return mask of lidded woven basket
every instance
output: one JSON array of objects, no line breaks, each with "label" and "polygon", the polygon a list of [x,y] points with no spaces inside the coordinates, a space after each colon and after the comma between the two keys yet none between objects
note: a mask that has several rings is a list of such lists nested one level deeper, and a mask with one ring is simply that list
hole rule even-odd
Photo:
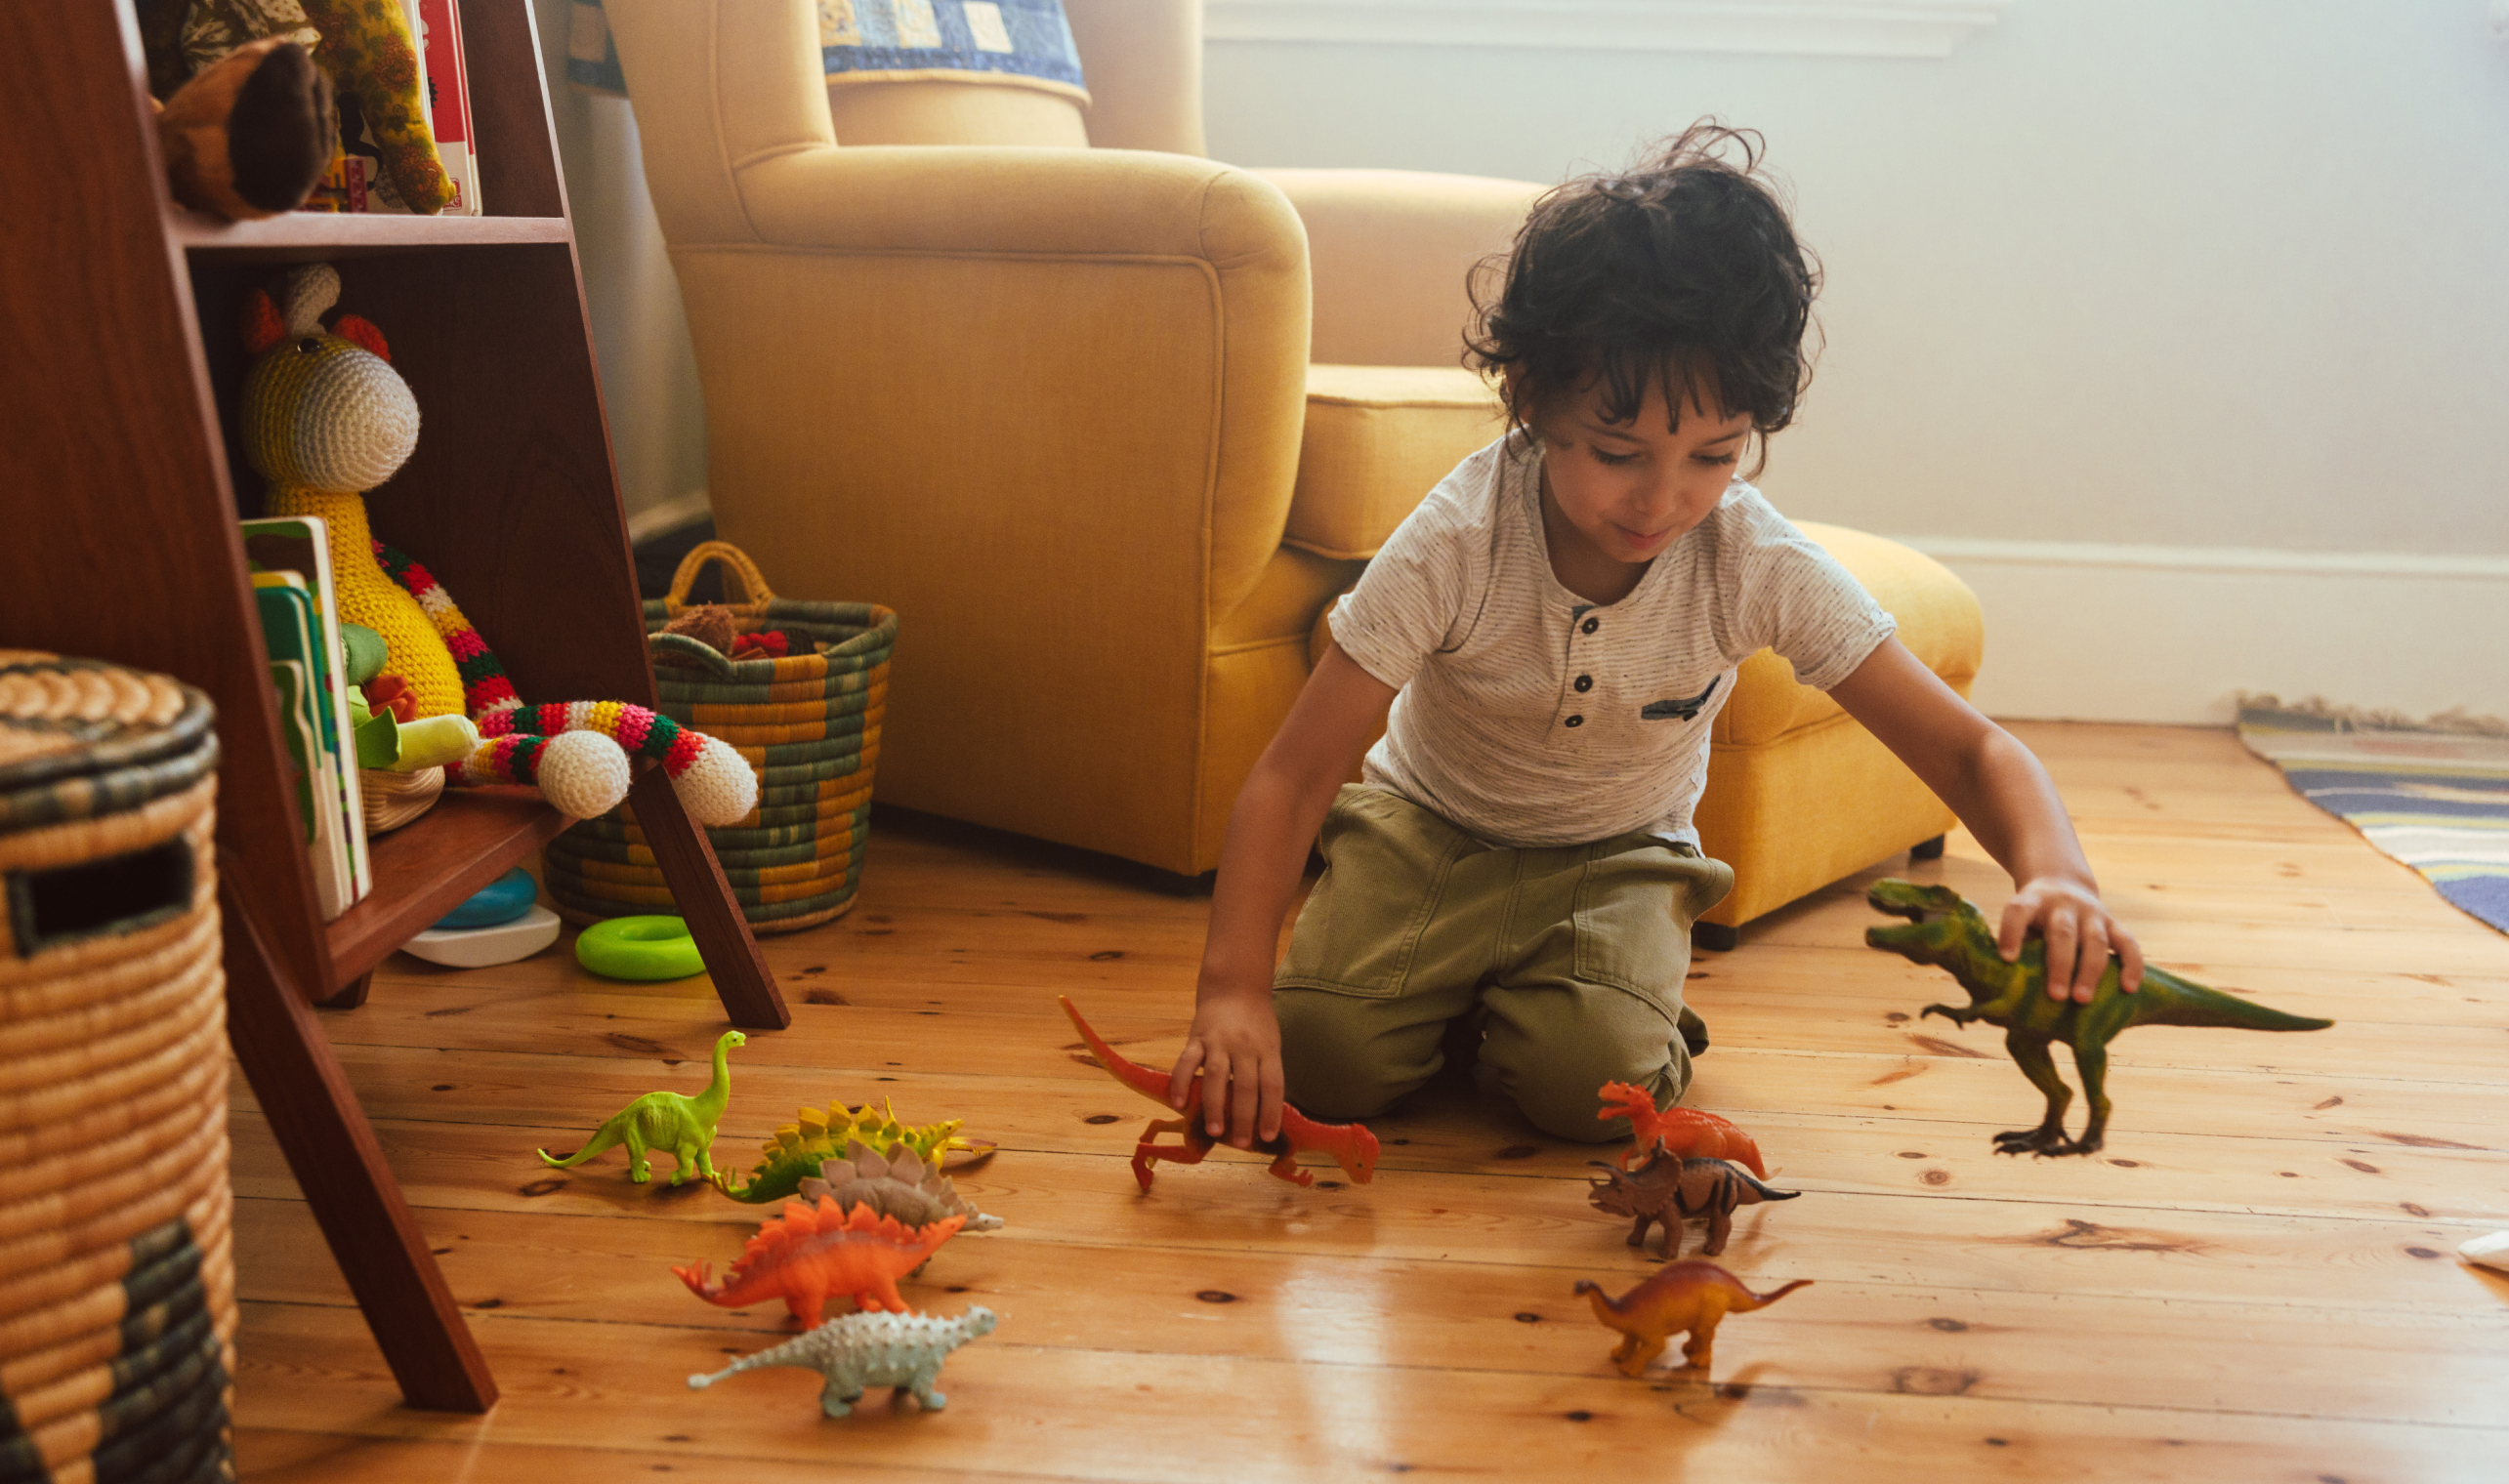
[{"label": "lidded woven basket", "polygon": [[209,699],[162,676],[27,651],[0,651],[0,1479],[233,1478],[230,1421],[235,1316],[226,1107],[227,1043],[213,841],[217,744]]},{"label": "lidded woven basket", "polygon": [[[645,604],[661,713],[734,748],[759,776],[759,805],[736,825],[705,830],[722,869],[754,933],[789,932],[829,921],[849,910],[860,878],[897,614],[877,604],[777,598],[748,555],[717,540],[691,549],[677,570],[667,597]],[[624,805],[559,835],[544,850],[546,886],[563,916],[574,921],[678,910],[630,805]],[[739,598],[729,604],[737,634],[776,630],[811,641],[811,652],[736,661],[697,639],[658,632],[688,607],[688,594],[708,562],[721,562]]]}]

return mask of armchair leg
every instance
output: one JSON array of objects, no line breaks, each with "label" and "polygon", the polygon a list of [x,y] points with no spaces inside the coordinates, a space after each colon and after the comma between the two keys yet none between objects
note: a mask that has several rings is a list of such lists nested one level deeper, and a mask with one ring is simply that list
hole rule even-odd
[{"label": "armchair leg", "polygon": [[1912,862],[1940,859],[1944,856],[1946,846],[1946,836],[1939,835],[1910,846],[1908,853]]},{"label": "armchair leg", "polygon": [[1739,944],[1739,928],[1735,927],[1699,921],[1693,926],[1693,942],[1694,949],[1723,953],[1735,951]]}]

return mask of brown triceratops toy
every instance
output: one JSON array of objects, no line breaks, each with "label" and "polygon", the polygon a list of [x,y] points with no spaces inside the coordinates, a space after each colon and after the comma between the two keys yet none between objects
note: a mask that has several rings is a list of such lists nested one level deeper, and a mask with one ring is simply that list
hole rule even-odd
[{"label": "brown triceratops toy", "polygon": [[1664,1257],[1678,1258],[1683,1220],[1703,1215],[1710,1221],[1701,1256],[1721,1255],[1730,1233],[1732,1213],[1737,1205],[1793,1199],[1803,1192],[1774,1190],[1728,1161],[1704,1158],[1679,1158],[1661,1153],[1630,1172],[1604,1161],[1589,1161],[1609,1177],[1591,1186],[1589,1203],[1605,1213],[1636,1218],[1627,1245],[1643,1249],[1649,1225],[1660,1221],[1664,1229]]}]

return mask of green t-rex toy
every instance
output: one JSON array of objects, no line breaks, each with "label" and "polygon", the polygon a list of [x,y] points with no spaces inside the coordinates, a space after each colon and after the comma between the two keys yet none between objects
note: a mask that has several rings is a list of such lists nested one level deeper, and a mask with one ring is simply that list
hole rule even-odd
[{"label": "green t-rex toy", "polygon": [[[2048,1099],[2045,1119],[2037,1128],[1995,1134],[1997,1153],[2088,1154],[2101,1149],[2112,1105],[2104,1091],[2107,1043],[2123,1030],[2142,1023],[2280,1031],[2326,1029],[2331,1020],[2286,1014],[2200,985],[2155,968],[2147,968],[2137,993],[2123,993],[2113,958],[2087,1005],[2047,994],[2044,941],[2032,938],[2015,963],[2000,958],[1995,932],[1976,907],[1950,888],[1886,878],[1867,891],[1872,908],[1910,921],[1867,929],[1866,943],[1951,972],[1973,997],[1970,1006],[1926,1005],[1919,1017],[1940,1013],[1961,1026],[1979,1018],[2007,1029],[2007,1049],[2021,1069]],[[2091,1117],[2080,1139],[2067,1139],[2062,1123],[2071,1094],[2054,1065],[2049,1044],[2061,1041],[2071,1047]]]},{"label": "green t-rex toy", "polygon": [[677,1187],[692,1175],[711,1183],[716,1177],[708,1153],[729,1097],[728,1050],[746,1044],[743,1032],[730,1029],[718,1039],[712,1054],[713,1078],[706,1090],[692,1097],[661,1090],[644,1095],[605,1122],[579,1150],[562,1159],[538,1150],[540,1158],[551,1168],[569,1169],[622,1142],[628,1147],[630,1179],[640,1184],[650,1180],[648,1151],[668,1152],[678,1164],[668,1183]]}]

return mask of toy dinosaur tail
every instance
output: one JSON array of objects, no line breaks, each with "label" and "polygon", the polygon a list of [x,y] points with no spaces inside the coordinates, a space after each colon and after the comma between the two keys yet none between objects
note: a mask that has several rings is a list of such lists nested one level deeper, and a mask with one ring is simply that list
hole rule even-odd
[{"label": "toy dinosaur tail", "polygon": [[2200,1027],[2234,1028],[2269,1031],[2311,1031],[2331,1027],[2331,1019],[2301,1016],[2279,1011],[2227,993],[2156,971],[2148,975],[2143,993],[2153,998],[2150,1007],[2138,1007],[2137,1022]]},{"label": "toy dinosaur tail", "polygon": [[1754,1175],[1765,1178],[1768,1173],[1756,1142],[1746,1134],[1735,1128],[1726,1134],[1724,1157],[1748,1167]]},{"label": "toy dinosaur tail", "polygon": [[583,1146],[569,1156],[562,1158],[552,1156],[545,1149],[535,1150],[547,1167],[555,1169],[572,1168],[617,1145],[622,1140],[610,1123],[605,1123]]},{"label": "toy dinosaur tail", "polygon": [[1735,1301],[1730,1304],[1730,1312],[1747,1312],[1768,1306],[1798,1289],[1812,1285],[1813,1280],[1794,1280],[1765,1295],[1753,1293],[1737,1282],[1734,1285],[1749,1302]]},{"label": "toy dinosaur tail", "polygon": [[1113,1051],[1083,1018],[1068,997],[1058,996],[1058,1000],[1085,1042],[1105,1068],[1118,1080],[1146,1096],[1165,1105],[1168,1100],[1169,1078],[1131,1062]]},{"label": "toy dinosaur tail", "polygon": [[1782,1191],[1775,1189],[1737,1168],[1730,1168],[1733,1178],[1756,1191],[1761,1201],[1774,1201],[1793,1199],[1802,1195],[1802,1191]]}]

